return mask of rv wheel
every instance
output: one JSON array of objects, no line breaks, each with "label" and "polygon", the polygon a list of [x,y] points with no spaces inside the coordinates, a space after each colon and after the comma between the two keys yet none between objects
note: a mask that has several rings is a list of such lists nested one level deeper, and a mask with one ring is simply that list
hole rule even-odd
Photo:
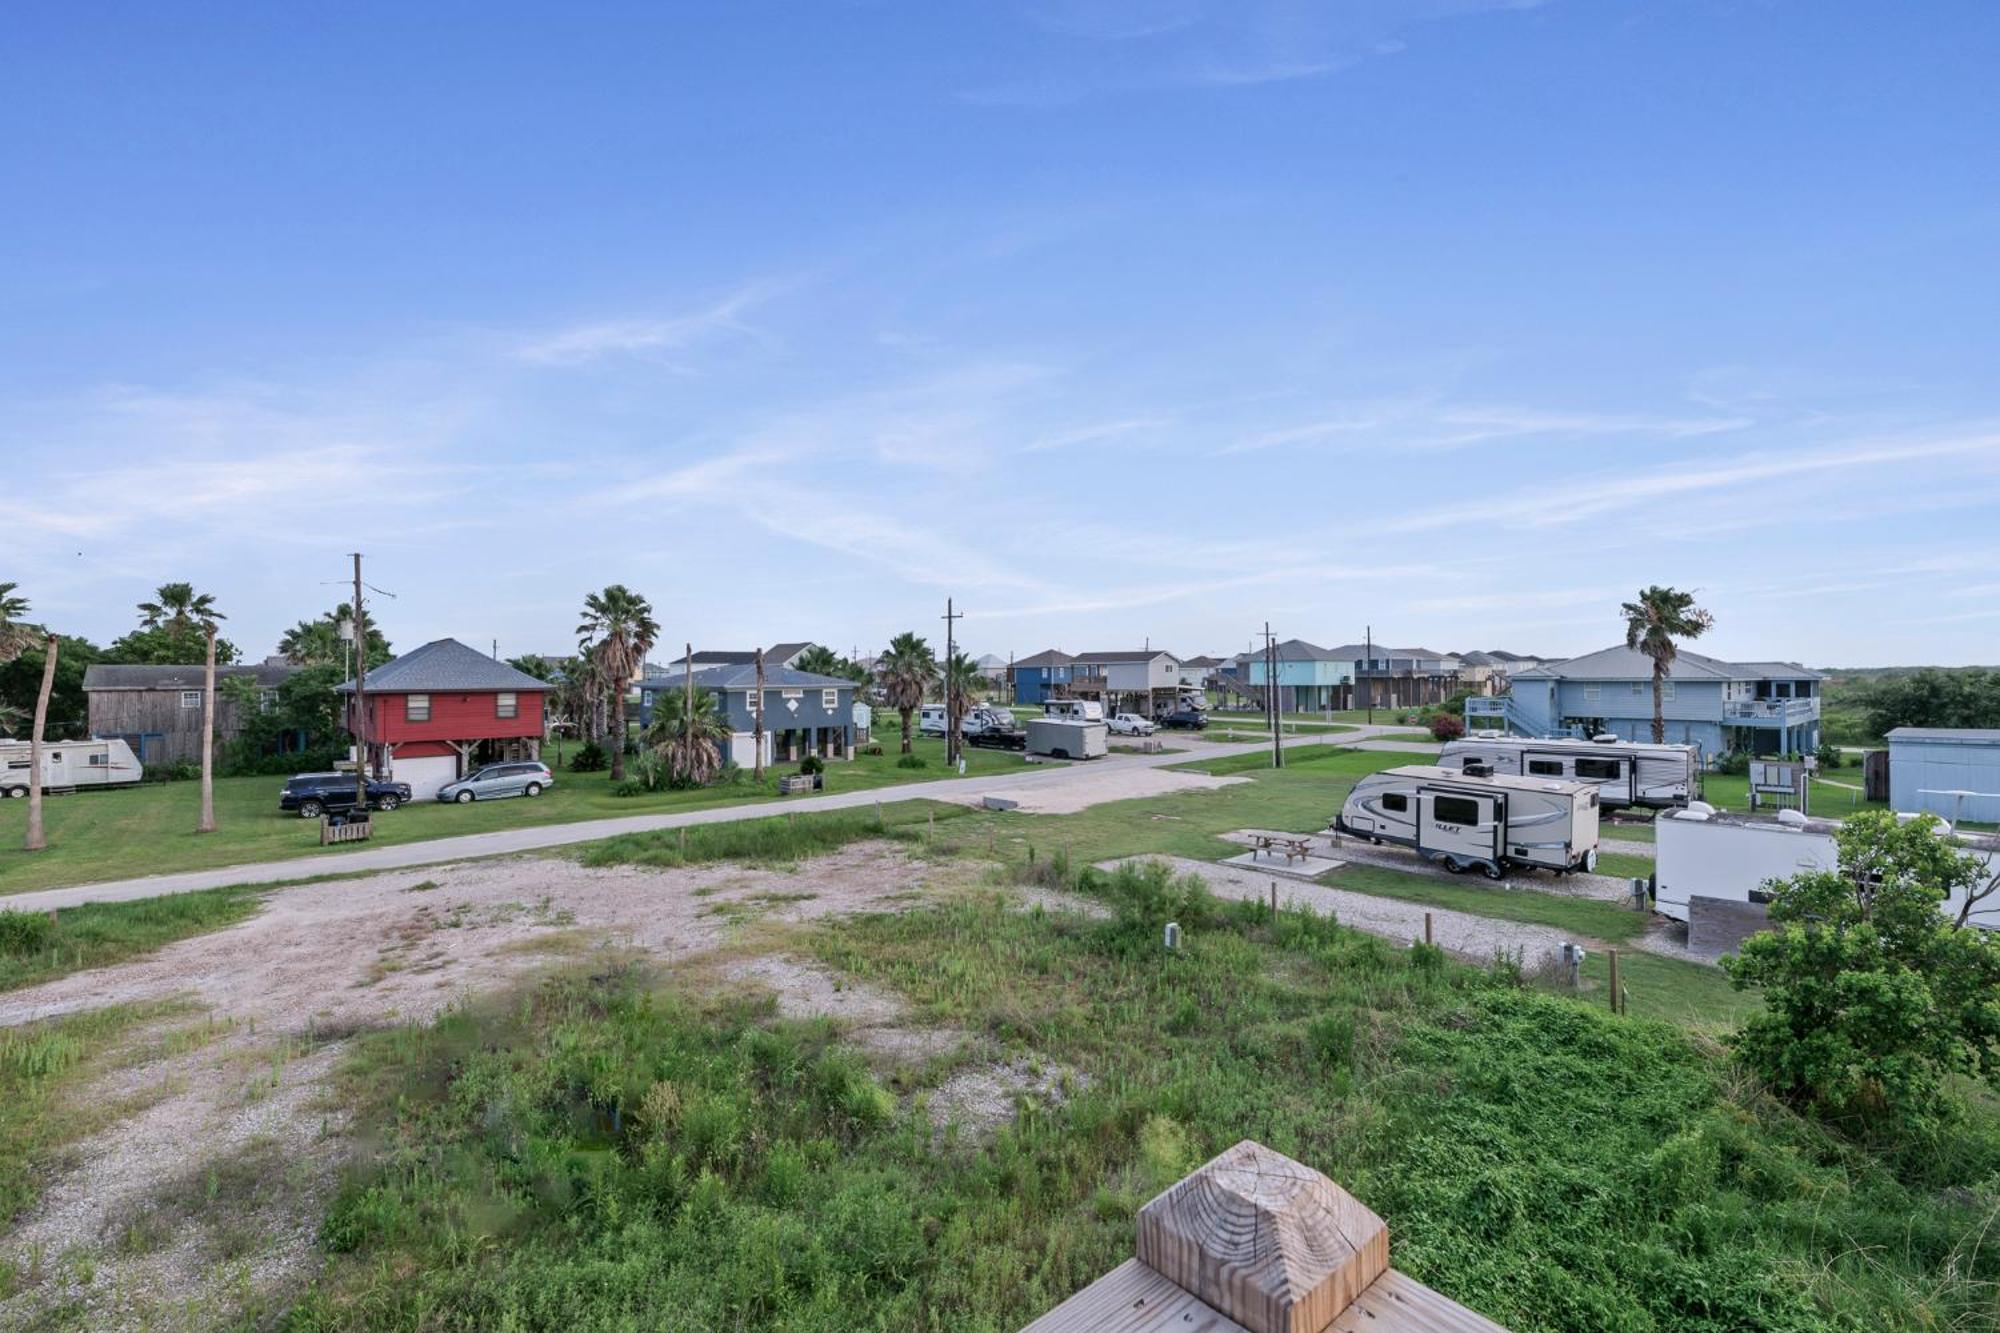
[{"label": "rv wheel", "polygon": [[1444,857],[1442,863],[1449,873],[1456,874],[1463,874],[1468,867],[1455,857]]},{"label": "rv wheel", "polygon": [[1487,878],[1494,880],[1501,880],[1504,876],[1504,871],[1498,864],[1489,864],[1484,867]]},{"label": "rv wheel", "polygon": [[11,799],[25,798],[29,793],[25,787],[11,787],[0,793],[0,797]]}]

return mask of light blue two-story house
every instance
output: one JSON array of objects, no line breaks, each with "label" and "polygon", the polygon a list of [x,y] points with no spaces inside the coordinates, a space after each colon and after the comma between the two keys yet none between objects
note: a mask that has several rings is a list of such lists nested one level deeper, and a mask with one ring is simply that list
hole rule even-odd
[{"label": "light blue two-story house", "polygon": [[[1297,638],[1275,646],[1278,705],[1281,712],[1308,712],[1351,707],[1358,660],[1344,649],[1326,649]],[[1261,705],[1266,696],[1270,673],[1263,653],[1249,653],[1240,680]]]},{"label": "light blue two-story house", "polygon": [[[809,753],[828,759],[852,758],[855,738],[855,681],[769,665],[767,660],[761,701],[766,764],[802,759]],[[760,706],[755,664],[702,667],[692,671],[693,686],[713,694],[730,733],[724,759],[746,768],[756,763],[755,714]],[[685,670],[648,667],[641,681],[639,718],[642,731],[650,726],[662,696],[686,690],[689,678]]]},{"label": "light blue two-story house", "polygon": [[[1662,688],[1667,742],[1695,744],[1706,760],[1733,749],[1755,754],[1811,752],[1819,745],[1821,675],[1792,662],[1728,662],[1681,649]],[[1642,654],[1621,644],[1598,652],[1513,673],[1509,694],[1493,698],[1474,697],[1466,700],[1465,719],[1469,730],[1498,730],[1528,736],[1612,734],[1632,741],[1652,739],[1652,662]]]}]

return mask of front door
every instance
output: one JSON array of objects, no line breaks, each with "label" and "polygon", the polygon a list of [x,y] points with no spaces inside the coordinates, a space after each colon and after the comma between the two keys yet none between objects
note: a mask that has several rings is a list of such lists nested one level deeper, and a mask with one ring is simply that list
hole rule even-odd
[{"label": "front door", "polygon": [[1419,793],[1418,828],[1418,847],[1423,852],[1465,860],[1498,861],[1504,809],[1495,795],[1426,790]]}]

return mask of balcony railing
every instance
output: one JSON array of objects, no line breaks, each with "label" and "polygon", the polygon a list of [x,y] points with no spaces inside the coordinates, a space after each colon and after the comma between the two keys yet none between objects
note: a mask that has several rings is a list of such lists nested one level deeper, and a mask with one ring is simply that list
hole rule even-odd
[{"label": "balcony railing", "polygon": [[1780,725],[1800,724],[1817,719],[1820,715],[1818,698],[1799,699],[1774,699],[1725,702],[1723,708],[1724,719],[1728,722],[1770,723]]}]

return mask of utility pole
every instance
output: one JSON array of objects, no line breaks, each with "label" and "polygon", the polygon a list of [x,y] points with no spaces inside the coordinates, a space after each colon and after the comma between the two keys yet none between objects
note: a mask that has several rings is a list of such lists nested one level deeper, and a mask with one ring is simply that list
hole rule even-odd
[{"label": "utility pole", "polygon": [[1373,669],[1372,636],[1372,625],[1365,628],[1366,644],[1366,653],[1363,665],[1363,683],[1366,693],[1367,721],[1369,725],[1373,726],[1373,696],[1372,679],[1368,673]]},{"label": "utility pole", "polygon": [[356,689],[354,694],[357,786],[357,810],[364,813],[368,810],[367,795],[368,742],[367,705],[365,695],[366,657],[365,621],[363,607],[362,554],[352,553],[354,586],[353,595],[353,611]]},{"label": "utility pole", "polygon": [[1263,633],[1267,683],[1266,696],[1267,713],[1271,728],[1273,749],[1273,768],[1283,768],[1282,740],[1277,679],[1277,659],[1274,636],[1267,620]]},{"label": "utility pole", "polygon": [[964,615],[955,612],[953,599],[948,597],[947,610],[943,618],[947,625],[947,648],[944,664],[944,688],[947,730],[947,766],[955,768],[959,760],[960,742],[957,711],[954,705],[955,682],[952,665],[955,654],[955,621]]},{"label": "utility pole", "polygon": [[692,734],[693,693],[692,670],[692,652],[691,641],[685,644],[684,675],[683,750],[683,755],[691,761],[692,751],[691,739]]},{"label": "utility pole", "polygon": [[764,775],[764,732],[763,713],[765,698],[765,667],[763,650],[759,648],[755,652],[756,691],[753,715],[754,777],[760,783]]}]

